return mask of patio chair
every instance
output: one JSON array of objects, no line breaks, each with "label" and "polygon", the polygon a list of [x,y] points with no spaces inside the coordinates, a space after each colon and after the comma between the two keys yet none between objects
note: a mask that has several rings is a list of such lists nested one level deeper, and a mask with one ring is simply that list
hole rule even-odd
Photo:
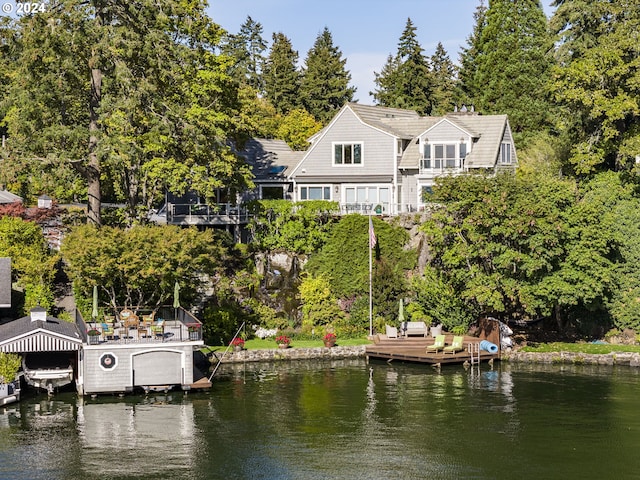
[{"label": "patio chair", "polygon": [[452,344],[443,348],[443,353],[450,353],[455,354],[455,353],[463,350],[463,345],[464,337],[462,336],[454,336],[453,339]]},{"label": "patio chair", "polygon": [[160,336],[164,337],[164,320],[159,319],[152,324],[150,328],[152,333],[154,337]]},{"label": "patio chair", "polygon": [[142,320],[142,324],[146,327],[150,327],[153,323],[154,322],[155,312],[145,315],[141,315]]},{"label": "patio chair", "polygon": [[395,327],[387,325],[385,325],[386,333],[387,338],[392,338],[397,339],[398,337],[398,329]]},{"label": "patio chair", "polygon": [[434,344],[426,347],[426,353],[438,353],[439,350],[443,350],[445,347],[445,335],[441,334],[443,335],[437,335],[435,338]]},{"label": "patio chair", "polygon": [[114,334],[114,330],[113,325],[110,325],[106,323],[102,323],[101,325],[102,333],[103,338],[106,339],[110,337],[113,338]]}]

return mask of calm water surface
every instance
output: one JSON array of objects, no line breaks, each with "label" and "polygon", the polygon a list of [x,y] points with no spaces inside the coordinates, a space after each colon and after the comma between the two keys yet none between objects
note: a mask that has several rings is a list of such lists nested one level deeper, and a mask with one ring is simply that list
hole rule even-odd
[{"label": "calm water surface", "polygon": [[427,366],[392,364],[359,361],[303,362],[232,366],[218,376],[210,393],[174,393],[143,396],[79,398],[72,393],[33,397],[0,411],[0,479],[343,479],[597,479],[640,478],[640,376],[635,369],[604,367],[517,366],[506,364],[464,370],[462,366],[448,367],[439,372]]}]

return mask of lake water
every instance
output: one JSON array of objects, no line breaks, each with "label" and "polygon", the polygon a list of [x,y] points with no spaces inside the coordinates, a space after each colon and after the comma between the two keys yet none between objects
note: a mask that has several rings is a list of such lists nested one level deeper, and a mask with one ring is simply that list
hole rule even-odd
[{"label": "lake water", "polygon": [[159,394],[143,396],[80,398],[71,393],[26,398],[22,402],[0,410],[0,479],[379,479],[617,479],[640,478],[640,373],[634,369],[610,367],[523,366],[497,363],[493,370],[486,364],[467,370],[460,366],[450,366],[438,371],[429,366],[378,363],[368,364],[363,360],[326,362],[287,362],[224,367],[209,392]]}]

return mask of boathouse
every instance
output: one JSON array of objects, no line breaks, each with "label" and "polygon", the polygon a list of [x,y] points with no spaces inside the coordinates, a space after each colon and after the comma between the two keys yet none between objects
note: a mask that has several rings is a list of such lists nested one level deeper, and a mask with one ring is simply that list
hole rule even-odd
[{"label": "boathouse", "polygon": [[51,392],[72,382],[77,368],[78,353],[82,346],[82,340],[75,324],[47,315],[46,309],[40,307],[36,307],[31,310],[30,315],[0,325],[0,352],[20,354],[22,358],[22,368],[25,380],[33,387],[45,389]]},{"label": "boathouse", "polygon": [[154,321],[137,320],[138,316],[134,314],[126,321],[121,319],[108,325],[101,323],[86,323],[77,309],[74,314],[74,323],[64,321],[48,315],[45,309],[36,306],[28,316],[0,325],[0,351],[22,355],[25,380],[34,387],[45,389],[52,393],[56,389],[74,381],[79,394],[127,393],[136,390],[169,390],[176,386],[186,390],[193,388],[205,388],[211,385],[194,367],[194,351],[203,346],[201,322],[182,308],[161,308],[153,313]]},{"label": "boathouse", "polygon": [[156,390],[169,390],[176,386],[186,390],[193,388],[211,386],[196,382],[201,378],[194,366],[194,352],[203,346],[201,322],[182,307],[178,308],[164,307],[142,316],[142,309],[135,313],[131,312],[125,320],[122,310],[118,320],[111,323],[99,323],[86,325],[82,334],[84,343],[79,359],[78,377],[76,381],[78,392],[82,394],[125,393],[140,389],[145,391]]}]

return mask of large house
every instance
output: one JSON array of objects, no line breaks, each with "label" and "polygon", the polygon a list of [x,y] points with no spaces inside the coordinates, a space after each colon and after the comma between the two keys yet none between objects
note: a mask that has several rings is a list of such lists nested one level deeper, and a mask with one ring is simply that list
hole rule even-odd
[{"label": "large house", "polygon": [[461,111],[438,117],[421,117],[415,111],[349,103],[344,106],[328,125],[311,139],[311,145],[301,160],[288,176],[293,185],[293,201],[320,199],[338,201],[343,213],[376,211],[385,214],[394,214],[422,209],[428,201],[428,195],[437,177],[472,171],[496,172],[505,169],[513,170],[518,162],[507,115],[480,115],[473,112]]},{"label": "large house", "polygon": [[429,203],[429,194],[438,177],[477,171],[496,173],[501,170],[515,170],[517,158],[507,115],[481,115],[465,109],[438,117],[423,117],[410,110],[347,103],[327,126],[310,139],[310,147],[305,151],[292,151],[283,140],[252,139],[238,152],[252,169],[256,188],[233,199],[224,199],[214,205],[207,205],[193,193],[188,200],[167,196],[166,223],[234,227],[237,239],[241,237],[238,231],[248,223],[248,215],[242,204],[252,199],[327,200],[338,202],[342,213],[375,213],[389,215],[422,210]]}]

